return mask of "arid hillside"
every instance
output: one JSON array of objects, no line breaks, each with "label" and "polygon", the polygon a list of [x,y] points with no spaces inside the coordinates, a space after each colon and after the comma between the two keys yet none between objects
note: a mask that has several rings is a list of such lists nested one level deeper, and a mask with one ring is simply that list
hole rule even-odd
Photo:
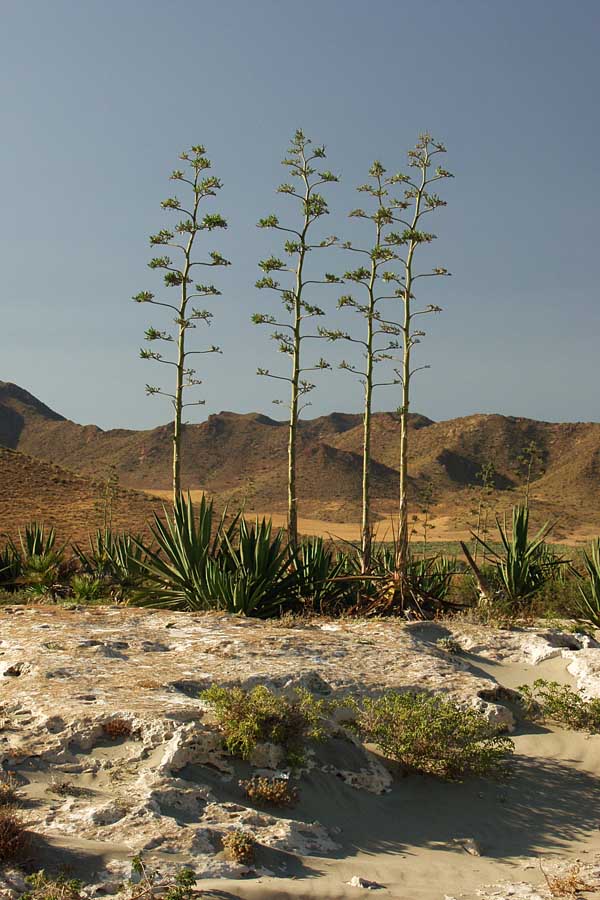
[{"label": "arid hillside", "polygon": [[19,529],[29,522],[36,521],[55,527],[60,541],[86,541],[89,534],[104,524],[105,515],[112,517],[113,527],[142,533],[154,510],[160,511],[163,503],[143,493],[117,487],[111,500],[107,500],[105,487],[102,483],[74,473],[59,466],[32,458],[20,452],[0,447],[0,533],[18,539]]},{"label": "arid hillside", "polygon": [[[600,531],[600,423],[550,423],[497,415],[475,415],[436,423],[416,414],[412,418],[410,477],[415,514],[429,506],[438,522],[438,539],[444,536],[440,531],[465,532],[482,485],[477,475],[485,463],[493,463],[496,474],[492,506],[501,512],[522,495],[524,477],[518,462],[526,446],[534,441],[542,460],[533,467],[531,493],[535,518],[558,518],[557,538],[583,539]],[[144,431],[117,429],[107,431],[70,422],[17,385],[0,382],[0,445],[85,475],[101,483],[113,470],[123,487],[149,491],[167,490],[170,485],[171,425]],[[186,488],[207,490],[221,500],[244,501],[248,511],[283,512],[285,503],[287,424],[257,413],[245,414],[222,412],[197,425],[189,425],[184,432],[183,478]],[[300,458],[301,515],[333,522],[356,522],[360,505],[362,424],[360,415],[335,413],[301,422]],[[397,488],[397,416],[391,412],[374,416],[373,453],[373,493],[378,514],[385,518],[393,511]]]}]

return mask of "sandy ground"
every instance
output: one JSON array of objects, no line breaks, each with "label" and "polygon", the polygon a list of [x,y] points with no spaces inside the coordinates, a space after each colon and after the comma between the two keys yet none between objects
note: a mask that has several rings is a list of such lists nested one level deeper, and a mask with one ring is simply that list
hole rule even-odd
[{"label": "sandy ground", "polygon": [[[57,857],[81,877],[91,880],[107,864],[123,875],[134,851],[153,853],[152,864],[172,865],[205,854],[207,868],[198,883],[203,896],[223,900],[360,897],[364,890],[347,884],[355,875],[381,885],[375,895],[406,900],[541,898],[549,895],[535,892],[555,863],[595,860],[600,851],[600,737],[520,723],[514,735],[516,751],[508,779],[443,783],[420,775],[390,779],[388,791],[380,794],[353,787],[341,770],[364,771],[364,759],[352,745],[338,739],[318,750],[315,764],[301,777],[299,806],[285,813],[286,825],[249,808],[236,782],[250,771],[245,763],[224,770],[219,754],[201,756],[203,725],[190,743],[174,743],[199,721],[197,690],[211,681],[252,683],[253,678],[323,677],[334,693],[418,685],[465,698],[502,687],[511,689],[540,677],[576,684],[566,667],[582,654],[600,654],[600,650],[563,651],[543,633],[475,628],[468,626],[355,621],[288,627],[218,615],[200,616],[101,608],[89,611],[40,609],[0,610],[0,713],[0,764],[19,777],[26,815],[35,833],[35,866],[56,864]],[[257,873],[234,873],[206,841],[207,830],[241,825],[258,833]],[[110,714],[135,716],[146,731],[143,744],[103,740],[99,723]],[[436,649],[437,638],[451,633],[465,649],[455,657]],[[47,791],[58,780],[70,780],[79,796],[59,797]],[[196,792],[211,800],[196,812],[181,801]],[[398,772],[370,751],[373,771]],[[504,883],[525,883],[521,889],[487,887]],[[482,855],[468,852],[474,840]],[[585,893],[589,900],[600,898],[599,891]],[[128,815],[118,812],[130,803]],[[13,666],[23,666],[17,678]]]},{"label": "sandy ground", "polygon": [[[298,527],[300,535],[315,536],[356,543],[360,541],[361,533],[360,522],[335,521],[336,510],[326,510],[321,518],[302,516],[298,517]],[[470,541],[473,537],[468,527],[461,523],[465,518],[464,510],[442,511],[434,509],[428,519],[428,541],[432,544],[442,542]],[[568,535],[561,536],[560,543],[565,546],[580,547],[586,545],[597,536],[597,529],[593,526],[582,525],[570,530]],[[397,530],[397,517],[381,513],[381,518],[374,523],[374,536],[376,541],[392,541]],[[285,528],[287,521],[286,514],[279,512],[249,509],[248,516],[271,519],[276,528]],[[423,541],[423,513],[411,514],[410,528],[412,533],[411,539],[419,546]],[[148,490],[144,492],[165,500],[171,500],[172,492],[168,490]],[[205,492],[199,489],[189,491],[193,500],[199,501]]]},{"label": "sandy ground", "polygon": [[[510,777],[505,782],[475,781],[449,785],[419,776],[402,779],[386,797],[349,797],[342,784],[335,790],[312,783],[309,811],[322,823],[346,822],[338,839],[343,846],[338,859],[303,859],[304,869],[293,879],[260,878],[248,885],[233,880],[206,882],[209,897],[280,900],[287,898],[315,898],[335,900],[362,895],[362,891],[347,884],[354,874],[381,885],[375,896],[412,900],[443,900],[452,896],[470,900],[488,896],[484,886],[525,881],[544,888],[546,883],[541,867],[551,873],[553,859],[592,861],[600,851],[600,735],[590,736],[547,727],[521,728],[514,734],[515,758]],[[509,689],[542,677],[572,684],[563,659],[555,659],[532,666],[486,662],[480,659],[471,662]],[[483,854],[478,858],[464,850],[463,838],[476,840]],[[494,894],[495,900],[513,897],[509,889]],[[600,898],[600,881],[597,891],[585,893],[589,900]]]}]

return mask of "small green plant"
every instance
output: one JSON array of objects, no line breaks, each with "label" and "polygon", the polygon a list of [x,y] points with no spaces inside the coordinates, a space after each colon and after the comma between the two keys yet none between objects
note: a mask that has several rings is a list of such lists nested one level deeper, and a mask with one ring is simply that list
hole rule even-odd
[{"label": "small green plant", "polygon": [[17,811],[11,807],[0,808],[0,863],[15,859],[24,853],[29,843],[29,835]]},{"label": "small green plant", "polygon": [[227,859],[245,865],[249,865],[254,862],[255,854],[255,841],[252,835],[248,832],[241,829],[235,829],[225,833],[222,837],[223,848]]},{"label": "small green plant", "polygon": [[24,879],[30,888],[21,896],[21,900],[81,900],[84,884],[78,879],[69,879],[64,875],[48,876],[44,870],[40,870],[28,876]]},{"label": "small green plant", "polygon": [[293,766],[301,766],[305,759],[305,746],[307,742],[324,740],[326,735],[324,720],[327,708],[326,702],[315,698],[310,692],[298,689],[293,700],[274,693],[263,685],[258,685],[248,692],[238,687],[228,688],[214,685],[200,695],[201,699],[211,707],[224,738],[225,746],[229,753],[248,760],[258,743],[270,742],[280,746],[284,749],[288,763]]},{"label": "small green plant", "polygon": [[457,654],[463,651],[459,642],[450,636],[446,636],[437,640],[436,645],[437,648],[445,652],[452,654]]},{"label": "small green plant", "polygon": [[522,685],[518,689],[522,696],[522,704],[525,712],[530,718],[562,725],[573,730],[584,731],[594,734],[600,733],[600,697],[587,700],[567,685],[562,685],[557,682],[543,679],[537,679],[532,686]]},{"label": "small green plant", "polygon": [[131,861],[130,894],[131,900],[142,900],[142,898],[160,896],[160,900],[191,900],[195,896],[194,887],[196,883],[196,877],[192,869],[182,868],[173,878],[169,878],[166,882],[160,879],[156,873],[147,868],[141,855],[135,855]]},{"label": "small green plant", "polygon": [[18,796],[15,779],[10,775],[4,776],[0,774],[0,808],[5,807],[12,807],[18,804]]},{"label": "small green plant", "polygon": [[464,776],[481,776],[497,774],[515,747],[509,737],[497,734],[481,713],[473,708],[460,706],[453,701],[425,693],[399,693],[390,691],[375,699],[368,698],[356,705],[357,717],[356,726],[363,740],[377,744],[385,756],[398,762],[407,772],[419,772],[454,781]]},{"label": "small green plant", "polygon": [[298,790],[290,785],[288,780],[284,778],[272,778],[261,776],[255,776],[248,780],[240,781],[240,785],[249,799],[260,805],[264,805],[280,807],[287,807],[294,806],[298,801],[299,797]]},{"label": "small green plant", "polygon": [[101,580],[89,575],[84,574],[82,575],[73,575],[71,582],[71,591],[75,600],[82,603],[92,603],[97,602],[101,599],[103,592],[103,584]]},{"label": "small green plant", "polygon": [[129,881],[130,893],[130,900],[140,900],[147,897],[160,897],[160,900],[191,900],[195,896],[194,887],[196,883],[196,876],[191,869],[183,868],[173,877],[166,880],[160,878],[156,873],[147,867],[141,855],[137,855],[132,858],[131,865],[131,876]]}]

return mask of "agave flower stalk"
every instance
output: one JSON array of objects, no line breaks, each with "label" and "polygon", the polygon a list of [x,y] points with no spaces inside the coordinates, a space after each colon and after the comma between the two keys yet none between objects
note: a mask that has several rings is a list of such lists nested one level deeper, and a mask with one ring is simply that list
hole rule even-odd
[{"label": "agave flower stalk", "polygon": [[[274,327],[271,337],[277,343],[279,352],[288,357],[291,363],[289,374],[272,373],[268,368],[258,368],[257,374],[287,383],[290,387],[288,454],[288,534],[293,550],[298,546],[297,438],[299,417],[309,402],[302,400],[316,387],[306,375],[315,371],[331,368],[324,358],[306,366],[303,353],[305,340],[323,337],[318,332],[312,333],[306,331],[306,321],[325,315],[324,310],[313,302],[309,292],[314,285],[339,283],[341,279],[327,272],[323,277],[310,277],[306,269],[307,255],[314,250],[331,246],[337,241],[333,236],[316,242],[312,237],[314,224],[329,212],[327,201],[318,190],[321,185],[339,181],[329,170],[317,170],[318,161],[326,158],[324,146],[314,146],[300,129],[294,135],[287,156],[282,162],[296,182],[280,184],[277,191],[294,199],[299,206],[300,220],[295,227],[282,226],[277,215],[270,215],[258,221],[258,227],[273,229],[289,236],[285,239],[284,249],[291,262],[272,256],[261,261],[259,265],[264,275],[256,283],[257,288],[270,290],[280,295],[284,313],[278,316],[262,313],[253,314],[252,321],[256,324]],[[285,274],[291,284],[284,286],[273,275]]]},{"label": "agave flower stalk", "polygon": [[154,361],[174,369],[175,385],[172,392],[147,383],[146,392],[149,396],[162,395],[171,399],[174,409],[172,480],[174,501],[181,490],[181,447],[183,423],[182,418],[184,407],[204,404],[204,400],[184,402],[185,390],[202,384],[189,357],[222,352],[218,346],[212,345],[199,349],[189,349],[186,340],[188,331],[196,328],[199,323],[210,325],[213,315],[211,311],[193,306],[193,300],[219,296],[221,292],[212,284],[194,283],[192,276],[195,267],[224,267],[231,263],[217,251],[211,251],[204,260],[192,258],[198,234],[228,227],[227,222],[219,213],[202,213],[203,201],[215,196],[222,186],[221,180],[213,176],[204,177],[203,173],[212,167],[203,146],[196,145],[180,154],[186,170],[174,169],[170,178],[186,187],[191,196],[186,208],[176,195],[163,200],[161,205],[164,210],[182,214],[183,218],[171,229],[163,229],[150,237],[150,245],[172,248],[180,255],[180,262],[176,266],[169,255],[155,257],[149,261],[149,268],[164,270],[164,287],[178,291],[178,298],[174,303],[160,300],[150,291],[142,291],[133,297],[134,301],[168,309],[174,314],[172,331],[149,327],[145,334],[146,341],[154,345],[166,344],[175,347],[175,353],[166,358],[162,352],[146,347],[140,350],[140,358]]}]

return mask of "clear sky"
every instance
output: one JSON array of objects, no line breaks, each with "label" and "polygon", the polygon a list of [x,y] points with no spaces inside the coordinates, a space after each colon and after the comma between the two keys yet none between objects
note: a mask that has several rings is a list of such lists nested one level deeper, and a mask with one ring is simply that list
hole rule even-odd
[{"label": "clear sky", "polygon": [[[21,384],[68,418],[105,427],[150,427],[170,419],[168,400],[144,397],[144,383],[158,381],[157,366],[137,358],[145,327],[167,323],[128,298],[142,289],[158,288],[158,276],[145,267],[150,256],[147,235],[168,224],[159,202],[173,191],[168,177],[182,148],[202,141],[225,185],[215,207],[229,219],[229,230],[213,243],[233,260],[230,270],[214,270],[221,290],[208,340],[223,345],[224,356],[204,358],[206,406],[194,412],[195,421],[216,410],[261,411],[279,418],[273,384],[254,375],[257,366],[283,365],[265,331],[250,324],[250,315],[273,301],[254,288],[259,258],[279,250],[275,234],[254,227],[259,216],[286,210],[286,200],[273,191],[286,174],[279,163],[295,127],[327,146],[329,165],[343,180],[330,188],[326,233],[345,234],[347,212],[361,201],[355,191],[376,157],[390,170],[403,169],[406,151],[424,129],[448,145],[444,163],[457,177],[443,188],[449,206],[435,214],[435,263],[452,271],[452,279],[425,279],[422,300],[443,305],[419,351],[419,362],[432,364],[415,382],[414,408],[436,420],[485,411],[552,420],[598,420],[600,317],[598,281],[600,5],[597,0],[431,0],[427,2],[348,0],[167,0],[0,0],[0,246],[2,281],[0,300],[0,378]],[[309,414],[360,410],[360,386],[339,372],[320,375]],[[396,408],[395,389],[387,388],[377,398],[378,408]],[[329,295],[329,308],[335,309],[336,288]]]}]

